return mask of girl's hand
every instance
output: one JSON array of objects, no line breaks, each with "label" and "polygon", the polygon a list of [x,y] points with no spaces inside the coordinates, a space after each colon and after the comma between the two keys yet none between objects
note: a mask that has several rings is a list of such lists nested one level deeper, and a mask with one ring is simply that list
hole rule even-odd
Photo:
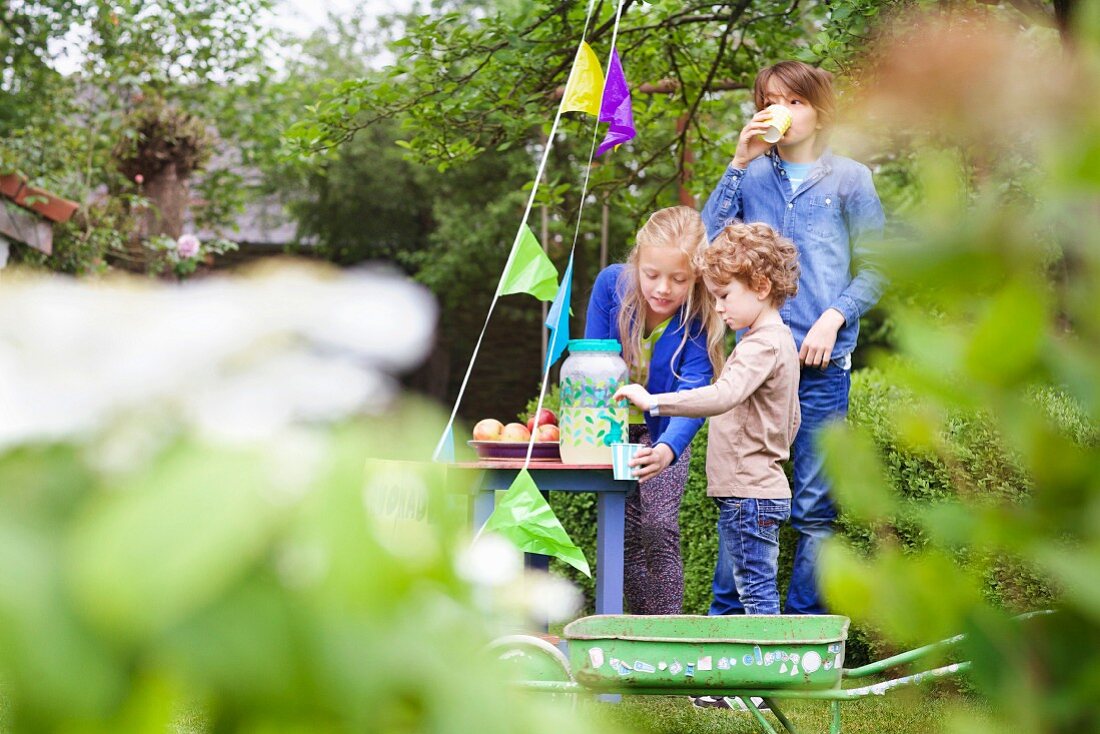
[{"label": "girl's hand", "polygon": [[823,369],[829,365],[839,329],[845,322],[844,316],[837,310],[830,308],[824,312],[810,329],[802,344],[799,354],[800,362],[805,365]]},{"label": "girl's hand", "polygon": [[674,459],[673,451],[667,444],[659,443],[655,446],[643,448],[638,451],[633,459],[629,462],[629,466],[636,468],[635,475],[639,481],[645,481],[654,477],[670,465]]},{"label": "girl's hand", "polygon": [[644,411],[648,411],[652,406],[653,402],[651,394],[640,384],[629,384],[619,388],[612,398],[615,402],[622,399],[628,400]]},{"label": "girl's hand", "polygon": [[747,167],[749,163],[765,153],[773,145],[764,141],[761,136],[766,132],[769,126],[770,114],[764,109],[755,114],[742,130],[739,137],[737,148],[731,162],[732,167],[743,169]]}]

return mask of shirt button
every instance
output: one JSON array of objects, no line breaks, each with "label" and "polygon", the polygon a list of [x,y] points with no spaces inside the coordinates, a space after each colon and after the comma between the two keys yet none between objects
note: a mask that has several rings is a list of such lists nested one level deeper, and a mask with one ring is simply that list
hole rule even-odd
[{"label": "shirt button", "polygon": [[793,207],[793,202],[789,203],[788,204],[788,209],[794,208]]}]

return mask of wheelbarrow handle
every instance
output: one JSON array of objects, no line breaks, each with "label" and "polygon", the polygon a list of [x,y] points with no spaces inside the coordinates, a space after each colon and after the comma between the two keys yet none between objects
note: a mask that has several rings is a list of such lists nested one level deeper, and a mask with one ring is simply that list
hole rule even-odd
[{"label": "wheelbarrow handle", "polygon": [[759,696],[765,699],[792,699],[805,700],[848,701],[875,695],[885,695],[889,690],[921,684],[967,671],[971,664],[965,662],[953,664],[874,684],[851,688],[808,689],[797,687],[787,689],[733,688],[724,688],[720,686],[688,687],[672,689],[668,688],[649,688],[630,685],[590,688],[576,682],[536,680],[515,681],[514,685],[528,690],[551,693],[568,694],[587,694],[618,693],[632,695],[690,695],[737,696],[743,699]]},{"label": "wheelbarrow handle", "polygon": [[[967,638],[963,633],[953,637],[908,651],[856,668],[843,670],[842,677],[849,679],[859,678],[879,673],[896,666],[912,662],[936,652],[955,645]],[[1018,615],[1012,619],[1022,621],[1035,617],[1054,613],[1054,610],[1039,610]]]},{"label": "wheelbarrow handle", "polygon": [[852,669],[843,669],[842,677],[848,679],[860,678],[880,673],[891,668],[918,660],[940,650],[948,648],[965,639],[965,635],[960,634],[948,639],[914,649]]}]

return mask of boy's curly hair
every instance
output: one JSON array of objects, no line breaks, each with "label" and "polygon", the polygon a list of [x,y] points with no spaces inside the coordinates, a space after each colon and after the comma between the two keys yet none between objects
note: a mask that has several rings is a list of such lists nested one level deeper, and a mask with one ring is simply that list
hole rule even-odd
[{"label": "boy's curly hair", "polygon": [[717,284],[728,283],[736,279],[755,291],[759,291],[767,285],[771,285],[770,300],[777,308],[797,293],[800,270],[796,246],[765,223],[736,223],[726,226],[707,247],[698,251],[694,258],[694,265],[701,278]]}]

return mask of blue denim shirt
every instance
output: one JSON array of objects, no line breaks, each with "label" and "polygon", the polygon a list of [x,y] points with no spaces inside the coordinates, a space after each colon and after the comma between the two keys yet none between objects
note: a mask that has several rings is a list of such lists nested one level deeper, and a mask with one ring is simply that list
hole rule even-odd
[{"label": "blue denim shirt", "polygon": [[869,168],[853,160],[828,153],[821,156],[797,191],[793,191],[777,154],[771,152],[752,161],[745,170],[729,167],[706,203],[702,214],[710,240],[734,220],[766,223],[794,242],[799,252],[801,271],[797,294],[781,307],[781,316],[791,330],[799,349],[809,330],[825,310],[833,307],[843,315],[846,323],[839,330],[831,359],[839,360],[853,351],[858,338],[859,317],[872,307],[882,293],[882,276],[871,266],[871,249],[881,237],[885,219]]}]

